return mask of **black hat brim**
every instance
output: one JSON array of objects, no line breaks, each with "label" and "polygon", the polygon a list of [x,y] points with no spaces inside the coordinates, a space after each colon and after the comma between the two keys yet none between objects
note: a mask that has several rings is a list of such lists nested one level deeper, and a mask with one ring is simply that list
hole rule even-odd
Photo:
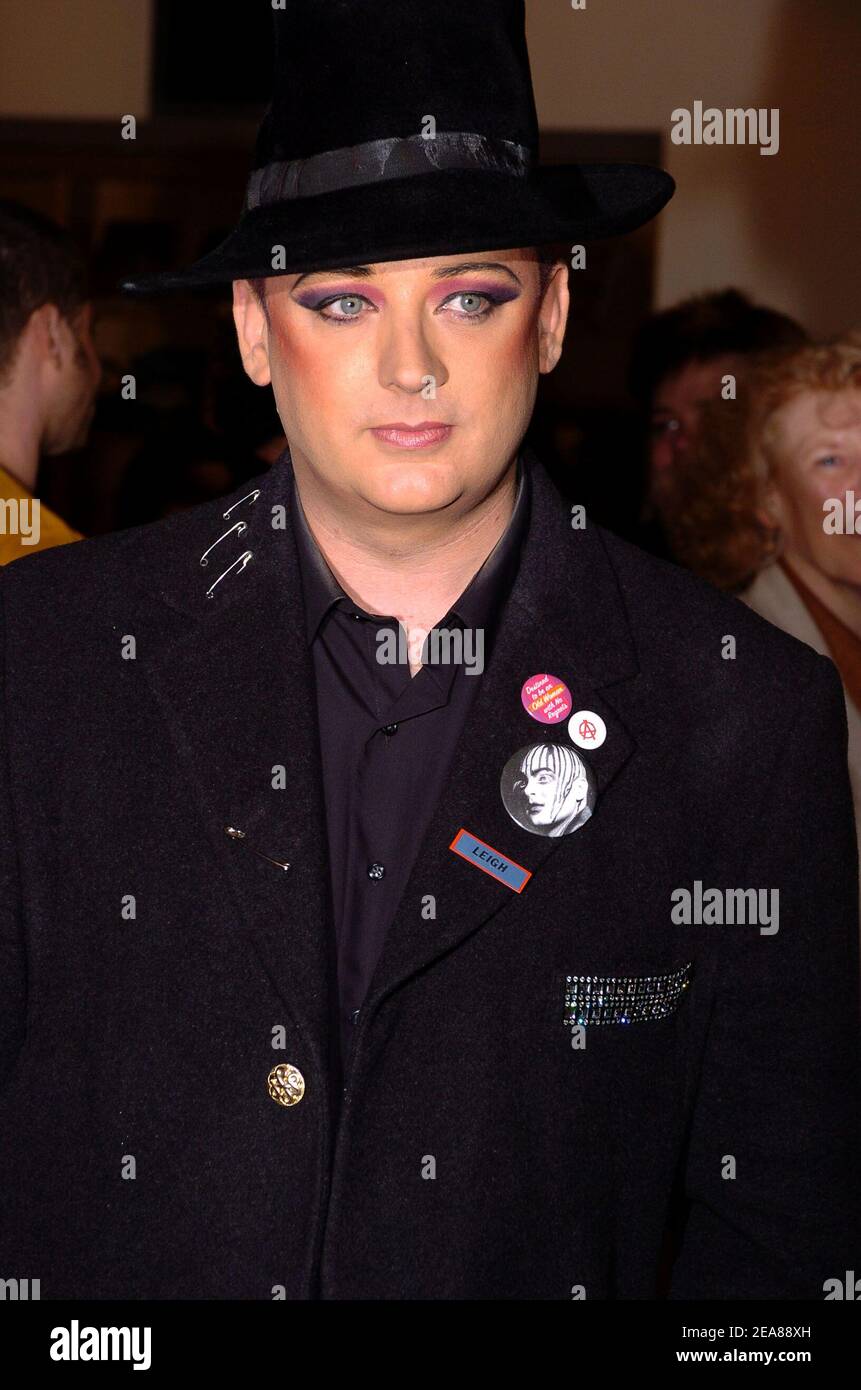
[{"label": "black hat brim", "polygon": [[[546,165],[521,178],[486,171],[458,169],[352,187],[250,210],[222,243],[184,271],[145,272],[121,281],[120,288],[127,294],[146,294],[226,284],[236,280],[377,262],[513,247],[586,242],[633,231],[654,217],[673,196],[675,181],[664,170],[646,164]],[[283,263],[273,270],[272,255],[274,246],[283,247]]]}]

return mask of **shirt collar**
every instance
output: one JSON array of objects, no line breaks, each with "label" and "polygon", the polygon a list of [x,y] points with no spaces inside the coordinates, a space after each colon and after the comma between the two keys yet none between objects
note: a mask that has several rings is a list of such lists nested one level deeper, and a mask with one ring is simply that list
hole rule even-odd
[{"label": "shirt collar", "polygon": [[[522,543],[528,528],[531,492],[529,469],[520,455],[517,461],[517,488],[514,507],[507,528],[459,598],[436,626],[442,628],[456,620],[465,627],[485,630],[487,640],[492,634],[498,613],[513,584],[517,571]],[[291,516],[298,551],[305,612],[307,641],[310,646],[319,633],[323,620],[334,606],[343,600],[353,610],[364,611],[346,594],[329,567],[310,529],[301,504],[294,474],[291,474],[292,499]]]}]

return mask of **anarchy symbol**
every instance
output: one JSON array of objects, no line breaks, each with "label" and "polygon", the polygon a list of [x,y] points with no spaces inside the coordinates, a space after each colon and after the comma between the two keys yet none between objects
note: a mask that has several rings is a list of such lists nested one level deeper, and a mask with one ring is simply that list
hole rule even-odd
[{"label": "anarchy symbol", "polygon": [[594,740],[598,734],[594,723],[584,718],[580,724],[578,730],[580,737],[585,741]]}]

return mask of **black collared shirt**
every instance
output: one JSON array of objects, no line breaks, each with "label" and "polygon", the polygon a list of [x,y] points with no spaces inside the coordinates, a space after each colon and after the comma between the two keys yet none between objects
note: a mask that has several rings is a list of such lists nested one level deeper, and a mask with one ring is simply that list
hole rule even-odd
[{"label": "black collared shirt", "polygon": [[461,731],[489,655],[498,615],[513,583],[529,518],[529,472],[519,459],[516,501],[508,528],[458,600],[428,638],[425,663],[413,678],[409,671],[405,631],[394,617],[369,614],[344,593],[325,561],[307,524],[294,479],[291,513],[299,556],[308,640],[313,657],[323,773],[334,914],[342,1055],[347,1058],[353,1029],[394,916],[449,771]]}]

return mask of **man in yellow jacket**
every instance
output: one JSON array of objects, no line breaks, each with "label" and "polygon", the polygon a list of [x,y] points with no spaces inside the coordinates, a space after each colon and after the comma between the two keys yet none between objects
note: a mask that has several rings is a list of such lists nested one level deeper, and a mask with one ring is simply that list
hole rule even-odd
[{"label": "man in yellow jacket", "polygon": [[33,552],[81,539],[81,534],[68,525],[37,498],[6,469],[0,466],[0,564],[5,564]]},{"label": "man in yellow jacket", "polygon": [[40,459],[83,446],[93,417],[101,369],[93,344],[85,265],[66,231],[48,219],[19,204],[0,199],[0,479],[0,565],[39,550],[80,539],[80,535],[34,496]]}]

